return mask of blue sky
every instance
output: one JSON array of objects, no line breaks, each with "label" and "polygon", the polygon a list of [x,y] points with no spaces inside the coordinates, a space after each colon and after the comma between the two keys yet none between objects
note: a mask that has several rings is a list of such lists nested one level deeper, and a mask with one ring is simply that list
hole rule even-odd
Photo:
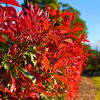
[{"label": "blue sky", "polygon": [[[81,16],[80,16],[86,23],[88,30],[87,29],[88,33],[88,39],[90,42],[89,44],[93,47],[91,48],[96,48],[97,45],[99,49],[100,47],[100,32],[99,34],[100,26],[100,0],[58,0],[58,2],[68,3],[70,6],[74,7],[74,9],[78,10],[81,14]],[[23,2],[23,0],[15,0],[18,1],[19,4],[22,4]],[[19,11],[21,10],[18,6],[17,9]]]}]

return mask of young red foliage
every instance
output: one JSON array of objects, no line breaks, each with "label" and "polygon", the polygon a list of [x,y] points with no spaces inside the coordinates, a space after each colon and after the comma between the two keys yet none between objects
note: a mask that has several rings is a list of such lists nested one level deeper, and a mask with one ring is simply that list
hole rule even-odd
[{"label": "young red foliage", "polygon": [[[73,25],[72,24],[73,28],[71,26],[71,22],[72,22],[75,15],[73,13],[69,12],[63,12],[62,15],[58,9],[54,10],[49,6],[46,5],[46,8],[47,12],[45,12],[38,8],[37,4],[33,6],[32,4],[28,3],[28,8],[30,9],[25,9],[25,10],[19,13],[12,7],[4,7],[0,6],[0,44],[4,46],[5,49],[1,48],[0,54],[2,54],[0,58],[0,73],[1,71],[0,78],[1,78],[0,83],[0,96],[1,98],[10,100],[13,99],[17,99],[28,100],[26,99],[38,100],[42,99],[45,100],[46,98],[53,99],[57,99],[57,97],[69,100],[75,100],[76,97],[78,92],[78,87],[80,83],[81,78],[80,76],[81,74],[86,61],[89,55],[86,49],[84,49],[83,42],[87,42],[87,37],[86,37],[82,35],[78,36],[75,34],[83,29],[78,26],[82,26],[81,24],[77,23]],[[16,2],[7,1],[2,0],[1,2],[12,4],[18,6],[19,6]],[[58,18],[62,16],[62,21],[58,23]],[[51,20],[48,15],[52,15],[53,17]],[[7,38],[3,37],[4,34]],[[26,15],[24,15],[24,12],[26,12]]]},{"label": "young red foliage", "polygon": [[2,2],[7,4],[11,4],[15,6],[21,7],[16,0],[0,0],[0,2]]},{"label": "young red foliage", "polygon": [[43,58],[43,62],[46,72],[47,72],[49,68],[50,70],[50,65],[49,61],[44,53],[43,55],[42,53]]}]

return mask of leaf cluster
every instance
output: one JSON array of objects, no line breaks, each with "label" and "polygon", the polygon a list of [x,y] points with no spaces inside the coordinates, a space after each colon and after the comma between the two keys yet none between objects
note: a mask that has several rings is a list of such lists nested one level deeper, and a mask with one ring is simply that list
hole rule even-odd
[{"label": "leaf cluster", "polygon": [[[60,13],[59,9],[54,9],[48,5],[46,5],[46,12],[42,11],[38,6],[36,3],[34,6],[30,3],[28,3],[28,8],[30,9],[25,9],[19,13],[20,12],[17,12],[15,8],[11,6],[9,7],[4,7],[0,6],[0,99],[6,99],[11,100],[15,99],[26,100],[28,99],[33,100],[42,100],[40,99],[49,100],[53,100],[51,99],[60,100],[65,100],[65,99],[69,100],[73,100],[75,99],[78,92],[78,87],[80,83],[80,76],[88,56],[89,55],[87,50],[86,50],[84,46],[84,42],[88,42],[87,37],[82,34],[81,33],[78,37],[76,34],[80,31],[82,31],[81,24],[72,24],[75,15],[71,12],[66,12]],[[18,6],[15,0],[13,1],[15,2],[3,2]],[[60,21],[57,19],[61,18],[61,20]],[[49,18],[52,16],[52,19]],[[25,14],[26,11],[26,16]]]}]

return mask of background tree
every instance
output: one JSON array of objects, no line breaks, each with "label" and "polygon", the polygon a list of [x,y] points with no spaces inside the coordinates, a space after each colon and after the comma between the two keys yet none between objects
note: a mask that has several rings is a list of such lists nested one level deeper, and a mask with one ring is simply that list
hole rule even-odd
[{"label": "background tree", "polygon": [[23,2],[22,7],[28,8],[27,7],[27,1],[31,2],[32,4],[36,4],[37,3],[40,8],[45,10],[45,5],[47,4],[51,6],[55,9],[57,6],[60,10],[60,4],[56,1],[58,0],[24,0],[24,4]]}]

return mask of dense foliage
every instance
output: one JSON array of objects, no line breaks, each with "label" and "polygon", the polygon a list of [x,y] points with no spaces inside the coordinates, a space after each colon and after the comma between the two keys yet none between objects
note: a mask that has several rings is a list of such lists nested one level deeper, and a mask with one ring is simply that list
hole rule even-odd
[{"label": "dense foliage", "polygon": [[83,29],[81,32],[78,32],[78,36],[80,34],[84,34],[82,35],[87,36],[87,29],[86,22],[80,17],[81,13],[77,10],[72,7],[68,4],[64,4],[60,2],[59,4],[61,5],[62,11],[62,12],[67,11],[72,12],[76,15],[75,16],[72,23],[73,24],[77,23],[77,25],[81,23],[83,25],[79,26]]},{"label": "dense foliage", "polygon": [[[28,100],[26,99],[33,100],[53,100],[51,99],[58,100],[73,100],[77,97],[78,89],[81,79],[80,75],[81,75],[83,68],[83,66],[87,60],[88,52],[84,46],[84,42],[87,42],[86,37],[81,34],[79,35],[81,36],[76,35],[79,31],[83,31],[81,27],[77,26],[77,23],[73,25],[72,22],[74,17],[74,13],[69,12],[65,12],[61,13],[58,9],[54,10],[49,6],[46,5],[46,12],[44,12],[36,5],[33,6],[30,2],[28,5],[29,10],[27,9],[24,10],[19,13],[12,6],[8,7],[4,7],[0,6],[0,99],[17,100]],[[18,6],[15,0],[13,0],[13,3],[9,1],[3,2],[6,0],[0,0],[0,2],[9,3]],[[60,21],[58,20],[59,17],[63,19]],[[52,16],[52,19],[49,18],[49,16]],[[23,13],[26,12],[26,15]]]},{"label": "dense foliage", "polygon": [[[79,31],[77,35],[84,34],[82,35],[87,36],[87,29],[86,22],[80,17],[81,13],[77,10],[72,7],[68,4],[66,3],[58,2],[58,0],[24,0],[24,3],[22,5],[23,9],[24,7],[28,9],[27,5],[27,1],[31,2],[32,4],[36,4],[37,3],[40,9],[41,7],[43,10],[47,10],[45,8],[46,3],[47,4],[54,8],[54,10],[57,6],[61,11],[61,12],[65,12],[65,11],[74,13],[75,15],[74,19],[73,20],[72,24],[76,24],[76,22],[78,26],[79,25],[82,29],[82,30],[80,33]],[[81,22],[81,26],[80,24]],[[59,19],[60,21],[60,18]]]}]

